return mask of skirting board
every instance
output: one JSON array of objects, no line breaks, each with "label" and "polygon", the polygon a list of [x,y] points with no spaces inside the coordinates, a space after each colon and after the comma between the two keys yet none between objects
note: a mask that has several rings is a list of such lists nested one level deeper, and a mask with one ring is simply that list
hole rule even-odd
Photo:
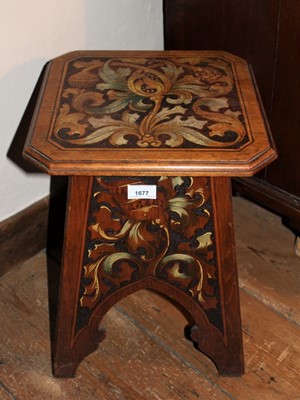
[{"label": "skirting board", "polygon": [[51,195],[48,196],[0,223],[0,276],[4,275],[18,265],[24,262],[34,256],[40,251],[47,248],[52,257],[59,259],[62,246],[62,241],[64,230],[65,205],[66,203],[67,185],[62,185],[61,180],[52,180],[51,189]]},{"label": "skirting board", "polygon": [[233,191],[237,194],[239,194],[251,200],[276,213],[282,217],[285,224],[299,236],[300,232],[300,199],[297,197],[292,195],[254,177],[252,178],[237,178],[233,179]]},{"label": "skirting board", "polygon": [[[0,222],[0,277],[18,265],[26,261],[45,248],[49,244],[48,231],[48,219],[51,224],[49,230],[52,234],[50,246],[55,257],[59,257],[61,237],[63,236],[64,212],[66,190],[60,187],[59,190],[54,190],[55,195],[48,196],[4,221]],[[293,196],[289,196],[284,192],[278,191],[274,191],[272,187],[268,187],[255,178],[248,179],[233,179],[233,185],[234,191],[286,217],[290,223],[290,227],[295,229],[299,236],[300,228],[300,213],[299,200]],[[47,218],[50,212],[51,218]]]},{"label": "skirting board", "polygon": [[46,247],[47,229],[49,202],[49,197],[46,197],[11,217],[5,220],[0,223],[0,276],[1,276],[8,272],[16,266],[21,263],[32,257],[41,250]]}]

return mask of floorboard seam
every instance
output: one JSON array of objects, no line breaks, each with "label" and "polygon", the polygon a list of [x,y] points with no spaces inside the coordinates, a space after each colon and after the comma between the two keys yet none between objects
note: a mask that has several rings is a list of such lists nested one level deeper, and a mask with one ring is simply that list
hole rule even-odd
[{"label": "floorboard seam", "polygon": [[256,294],[248,290],[244,287],[240,287],[239,289],[249,296],[254,298],[261,303],[278,315],[286,320],[290,323],[294,325],[298,328],[300,327],[300,323],[297,322],[289,318],[285,315],[270,304],[266,303]]},{"label": "floorboard seam", "polygon": [[8,387],[6,387],[0,380],[0,388],[2,388],[7,395],[13,400],[17,400],[17,399],[11,392]]},{"label": "floorboard seam", "polygon": [[198,369],[194,367],[191,363],[184,358],[178,353],[161,341],[153,332],[149,330],[139,323],[132,317],[123,309],[119,306],[115,306],[116,310],[128,320],[135,326],[145,334],[150,337],[164,349],[169,352],[172,356],[176,358],[185,365],[193,370],[196,374],[200,376],[216,388],[222,393],[226,395],[230,400],[238,400],[219,385],[212,381],[206,376]]}]

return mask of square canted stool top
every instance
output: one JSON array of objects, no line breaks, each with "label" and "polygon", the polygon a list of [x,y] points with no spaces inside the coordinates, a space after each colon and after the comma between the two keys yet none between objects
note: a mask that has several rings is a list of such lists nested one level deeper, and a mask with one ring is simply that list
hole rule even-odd
[{"label": "square canted stool top", "polygon": [[58,175],[168,175],[251,176],[276,158],[276,152],[265,120],[252,76],[247,63],[242,59],[221,51],[78,51],[63,55],[49,62],[24,151],[24,156],[49,174]]}]

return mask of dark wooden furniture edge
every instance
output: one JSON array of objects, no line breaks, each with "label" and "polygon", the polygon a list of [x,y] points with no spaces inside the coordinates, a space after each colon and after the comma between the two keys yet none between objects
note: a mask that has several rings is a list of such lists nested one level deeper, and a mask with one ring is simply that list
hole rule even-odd
[{"label": "dark wooden furniture edge", "polygon": [[254,177],[249,178],[237,178],[233,179],[233,189],[236,194],[240,194],[275,212],[287,219],[288,228],[295,230],[296,235],[300,235],[300,203],[299,198],[279,189],[274,186],[262,181]]}]

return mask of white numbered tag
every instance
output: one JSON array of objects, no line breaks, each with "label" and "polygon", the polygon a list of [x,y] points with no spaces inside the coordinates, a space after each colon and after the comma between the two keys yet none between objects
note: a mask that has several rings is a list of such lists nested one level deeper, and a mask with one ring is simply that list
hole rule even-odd
[{"label": "white numbered tag", "polygon": [[157,186],[155,185],[128,185],[128,199],[156,199],[157,195]]}]

